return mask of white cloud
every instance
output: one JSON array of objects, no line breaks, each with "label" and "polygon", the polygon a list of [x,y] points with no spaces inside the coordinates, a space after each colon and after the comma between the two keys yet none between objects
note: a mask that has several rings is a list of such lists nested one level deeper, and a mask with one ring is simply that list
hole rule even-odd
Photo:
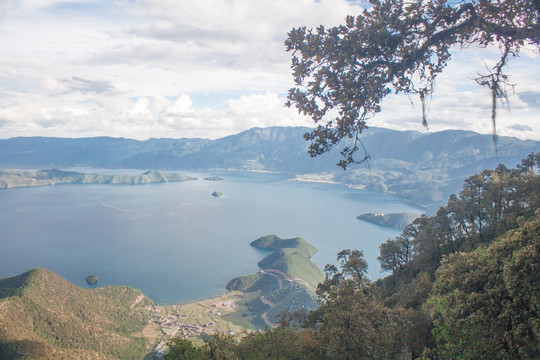
[{"label": "white cloud", "polygon": [[[291,28],[303,26],[312,27],[322,24],[330,26],[342,23],[346,14],[357,14],[361,9],[358,4],[344,0],[226,0],[179,1],[175,0],[119,0],[114,2],[102,0],[16,0],[0,2],[0,107],[0,138],[35,135],[54,136],[88,136],[101,135],[131,137],[141,139],[152,137],[220,137],[256,126],[291,125],[313,125],[310,120],[283,106],[285,94],[292,83],[289,66],[290,58],[283,44]],[[489,132],[489,97],[484,89],[476,87],[470,78],[483,69],[482,56],[494,59],[499,50],[489,49],[488,53],[469,49],[454,56],[447,70],[440,77],[429,111],[430,129],[459,128]],[[540,72],[531,70],[540,67],[537,51],[527,50],[523,59],[512,59],[509,69],[518,85],[511,102],[511,114],[502,108],[500,112],[501,133],[540,138],[536,94],[540,94]],[[373,120],[372,125],[421,129],[419,102],[412,108],[407,97],[392,96],[384,101],[384,111]],[[203,96],[206,103],[198,102]]]},{"label": "white cloud", "polygon": [[310,120],[298,115],[295,110],[283,106],[285,100],[274,93],[267,93],[263,95],[250,95],[227,101],[223,108],[215,110],[208,108],[197,110],[192,107],[192,101],[188,95],[183,94],[173,100],[161,96],[132,98],[118,96],[112,99],[105,94],[94,94],[89,101],[72,106],[73,102],[65,99],[52,107],[47,105],[48,97],[34,96],[30,105],[18,97],[0,93],[5,102],[10,102],[9,108],[0,103],[0,129],[7,137],[31,135],[37,133],[46,136],[121,136],[140,139],[146,139],[150,137],[192,137],[215,138],[233,134],[252,127],[282,126],[293,125],[310,125]]},{"label": "white cloud", "polygon": [[7,8],[11,7],[15,7],[27,11],[31,11],[45,8],[49,8],[56,5],[69,4],[99,3],[102,0],[2,0]]},{"label": "white cloud", "polygon": [[[23,135],[72,136],[108,135],[140,138],[185,136],[218,137],[257,126],[310,124],[304,119],[300,120],[295,111],[283,107],[284,99],[278,95],[286,92],[291,83],[289,72],[289,55],[285,53],[283,44],[288,30],[294,26],[341,23],[345,15],[359,10],[344,0],[259,1],[237,0],[229,1],[205,0],[194,2],[162,1],[86,1],[27,0],[2,3],[5,16],[0,21],[0,92],[0,138]],[[209,108],[195,108],[190,94],[205,95],[219,94],[220,101]],[[106,9],[99,18],[82,10],[92,6]],[[220,103],[227,92],[232,94],[228,101]]]},{"label": "white cloud", "polygon": [[170,107],[167,108],[167,113],[172,114],[181,114],[189,112],[191,108],[192,104],[192,100],[187,95],[183,94],[183,95],[179,97],[172,103]]}]

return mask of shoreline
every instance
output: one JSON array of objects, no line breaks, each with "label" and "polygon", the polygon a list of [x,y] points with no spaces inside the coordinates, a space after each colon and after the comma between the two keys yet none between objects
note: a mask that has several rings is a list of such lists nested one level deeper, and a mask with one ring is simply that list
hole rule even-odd
[{"label": "shoreline", "polygon": [[170,182],[176,182],[193,181],[198,179],[194,177],[184,175],[180,173],[164,172],[156,170],[149,170],[136,175],[112,174],[85,173],[55,169],[49,169],[34,171],[19,171],[4,169],[0,169],[0,188],[5,189],[10,189],[24,187],[53,186],[68,184],[75,184],[86,185],[90,184],[109,185],[137,185],[156,184]]},{"label": "shoreline", "polygon": [[334,174],[322,173],[320,174],[298,174],[293,178],[288,180],[293,181],[308,183],[315,183],[337,185],[342,185],[352,189],[361,190],[366,189],[366,185],[361,185],[344,183],[333,180]]}]

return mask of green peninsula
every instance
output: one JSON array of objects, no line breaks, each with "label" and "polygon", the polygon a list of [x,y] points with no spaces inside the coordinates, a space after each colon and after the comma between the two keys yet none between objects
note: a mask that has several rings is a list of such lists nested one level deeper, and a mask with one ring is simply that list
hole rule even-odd
[{"label": "green peninsula", "polygon": [[255,325],[262,328],[274,326],[279,313],[285,310],[292,312],[304,308],[309,311],[318,307],[318,303],[315,291],[318,284],[324,280],[324,274],[310,259],[312,255],[316,253],[317,249],[300,237],[289,239],[282,239],[275,235],[267,235],[252,242],[251,246],[261,249],[274,250],[257,264],[262,270],[256,273],[242,276],[235,278],[228,283],[226,287],[229,291],[240,291],[249,293],[258,292],[259,296],[253,299],[247,306],[251,313],[255,315],[253,321]]},{"label": "green peninsula", "polygon": [[387,213],[373,212],[371,213],[367,213],[357,216],[357,219],[366,221],[378,225],[382,226],[389,227],[400,230],[404,229],[405,227],[415,219],[421,215],[413,213],[408,212],[396,213]]},{"label": "green peninsula", "polygon": [[127,175],[119,174],[111,175],[84,173],[54,169],[48,170],[30,171],[8,170],[0,170],[0,188],[6,188],[36,186],[63,184],[125,184],[130,185],[156,183],[171,182],[178,182],[192,180],[196,180],[197,178],[184,175],[177,173],[167,173],[155,170],[147,171],[139,175]]}]

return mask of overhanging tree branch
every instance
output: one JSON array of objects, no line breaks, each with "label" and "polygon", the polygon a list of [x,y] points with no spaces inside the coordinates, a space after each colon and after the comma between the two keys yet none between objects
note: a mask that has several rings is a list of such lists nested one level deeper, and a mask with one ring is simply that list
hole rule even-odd
[{"label": "overhanging tree branch", "polygon": [[349,15],[343,25],[327,29],[321,26],[314,30],[308,30],[304,27],[291,30],[285,44],[288,51],[293,52],[292,69],[296,87],[289,91],[287,106],[296,106],[299,112],[309,116],[320,125],[310,133],[305,134],[305,139],[311,142],[309,152],[311,156],[317,156],[327,152],[344,140],[352,141],[353,145],[345,144],[341,153],[343,159],[337,164],[345,169],[347,165],[359,162],[353,156],[358,149],[358,137],[367,127],[367,123],[380,111],[382,99],[391,93],[418,94],[422,103],[422,123],[427,126],[425,100],[433,91],[433,85],[438,74],[444,70],[450,57],[450,48],[455,44],[464,48],[471,44],[483,46],[498,44],[504,49],[501,61],[483,78],[479,77],[478,84],[490,87],[495,100],[492,104],[492,123],[496,142],[496,100],[506,100],[509,83],[503,69],[510,55],[517,56],[522,46],[532,44],[538,47],[540,40],[540,7],[537,0],[487,0],[465,1],[456,7],[444,0],[426,0],[415,2],[406,2],[402,0],[370,0],[372,8],[355,17]]}]

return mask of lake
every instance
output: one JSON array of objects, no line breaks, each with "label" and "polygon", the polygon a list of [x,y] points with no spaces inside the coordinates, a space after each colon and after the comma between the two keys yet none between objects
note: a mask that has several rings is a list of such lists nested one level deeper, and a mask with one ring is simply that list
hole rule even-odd
[{"label": "lake", "polygon": [[[312,259],[322,268],[328,263],[335,263],[336,253],[347,248],[363,250],[369,266],[369,274],[372,279],[382,276],[377,260],[379,244],[400,233],[395,230],[381,227],[357,220],[356,216],[362,213],[376,211],[385,212],[420,211],[390,195],[349,188],[342,185],[291,181],[291,175],[280,174],[231,171],[181,172],[198,177],[196,181],[141,185],[64,185],[0,190],[0,277],[12,276],[37,267],[49,269],[75,284],[86,287],[85,277],[90,274],[98,275],[98,285],[128,285],[141,290],[153,300],[162,304],[191,301],[224,293],[227,282],[238,275],[257,272],[257,262],[266,254],[249,246],[250,242],[264,235],[275,234],[283,238],[302,237],[320,250]],[[202,178],[215,175],[222,177],[224,181],[207,181]],[[215,198],[211,194],[215,191],[223,192],[223,196]]]}]

